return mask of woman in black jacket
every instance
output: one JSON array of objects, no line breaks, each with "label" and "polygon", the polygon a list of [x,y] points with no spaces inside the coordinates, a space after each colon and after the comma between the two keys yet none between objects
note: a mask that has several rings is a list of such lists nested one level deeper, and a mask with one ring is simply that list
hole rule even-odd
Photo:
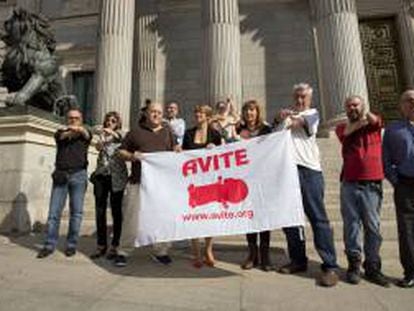
[{"label": "woman in black jacket", "polygon": [[[272,132],[272,128],[264,122],[262,117],[261,108],[258,102],[254,100],[250,100],[243,105],[242,110],[242,117],[240,122],[236,129],[241,139],[247,139],[271,133]],[[260,268],[264,271],[269,271],[271,267],[270,264],[269,253],[270,235],[270,231],[263,231],[259,233],[250,233],[246,235],[249,253],[247,259],[242,263],[241,268],[246,270],[258,266],[260,263]],[[257,246],[257,242],[258,234],[260,237],[260,247]]]}]

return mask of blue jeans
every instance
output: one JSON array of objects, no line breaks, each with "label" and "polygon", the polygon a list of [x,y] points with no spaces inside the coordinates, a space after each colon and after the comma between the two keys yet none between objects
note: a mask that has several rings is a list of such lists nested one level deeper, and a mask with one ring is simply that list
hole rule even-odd
[{"label": "blue jeans", "polygon": [[341,205],[341,212],[344,224],[344,231],[343,233],[345,245],[345,252],[349,260],[361,260],[362,247],[360,237],[362,224],[364,231],[363,245],[365,257],[365,269],[379,270],[381,265],[381,261],[379,253],[382,240],[380,232],[380,212],[382,200],[382,187],[381,182],[342,182],[340,195]]},{"label": "blue jeans", "polygon": [[[314,238],[314,244],[317,251],[323,262],[322,267],[323,270],[338,268],[336,257],[336,253],[334,245],[333,234],[327,215],[324,203],[324,181],[322,172],[310,169],[302,166],[298,166],[298,170],[304,211],[312,227]],[[292,262],[301,265],[307,265],[305,238],[303,227],[291,227],[283,229],[287,239],[289,256]]]},{"label": "blue jeans", "polygon": [[67,195],[69,194],[69,201],[70,215],[69,226],[66,245],[67,248],[76,248],[83,214],[83,208],[84,200],[88,179],[86,170],[82,170],[71,174],[70,173],[67,184],[59,185],[54,184],[52,188],[47,225],[47,234],[45,244],[45,248],[53,250],[55,249],[58,241],[61,215],[66,202]]}]

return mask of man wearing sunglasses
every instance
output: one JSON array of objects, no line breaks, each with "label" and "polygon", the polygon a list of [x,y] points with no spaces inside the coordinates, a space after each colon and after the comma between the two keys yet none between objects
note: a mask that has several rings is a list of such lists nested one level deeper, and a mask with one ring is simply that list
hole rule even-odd
[{"label": "man wearing sunglasses", "polygon": [[38,258],[43,258],[48,256],[54,252],[58,241],[61,215],[68,195],[69,195],[69,203],[70,213],[69,228],[66,243],[65,255],[68,257],[75,256],[83,212],[84,197],[88,181],[87,176],[87,162],[88,148],[92,137],[90,131],[83,126],[83,120],[81,111],[77,108],[71,108],[67,113],[67,126],[58,130],[55,134],[55,139],[57,147],[55,166],[55,170],[52,175],[53,183],[47,225],[47,232],[44,246],[37,255]]}]

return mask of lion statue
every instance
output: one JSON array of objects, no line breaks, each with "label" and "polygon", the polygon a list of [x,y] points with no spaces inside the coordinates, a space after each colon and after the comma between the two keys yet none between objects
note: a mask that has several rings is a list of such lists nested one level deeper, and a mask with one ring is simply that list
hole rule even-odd
[{"label": "lion statue", "polygon": [[55,106],[57,99],[63,94],[63,89],[59,79],[59,70],[56,58],[54,55],[56,43],[54,35],[51,31],[49,23],[45,18],[31,13],[21,8],[15,8],[11,17],[6,20],[4,24],[4,32],[1,37],[6,46],[7,51],[1,67],[1,73],[0,86],[6,87],[12,95],[5,104],[12,105],[29,105],[52,112],[55,110]]}]

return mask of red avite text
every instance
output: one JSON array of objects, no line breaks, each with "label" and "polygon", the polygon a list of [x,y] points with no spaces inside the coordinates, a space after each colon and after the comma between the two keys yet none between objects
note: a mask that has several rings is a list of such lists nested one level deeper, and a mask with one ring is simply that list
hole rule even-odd
[{"label": "red avite text", "polygon": [[227,169],[234,165],[237,167],[249,164],[250,161],[247,158],[247,154],[246,149],[238,149],[240,150],[225,152],[225,153],[208,156],[204,158],[198,158],[187,161],[183,164],[182,169],[183,176],[194,175],[201,173],[206,173],[212,171],[217,171],[223,169]]}]

